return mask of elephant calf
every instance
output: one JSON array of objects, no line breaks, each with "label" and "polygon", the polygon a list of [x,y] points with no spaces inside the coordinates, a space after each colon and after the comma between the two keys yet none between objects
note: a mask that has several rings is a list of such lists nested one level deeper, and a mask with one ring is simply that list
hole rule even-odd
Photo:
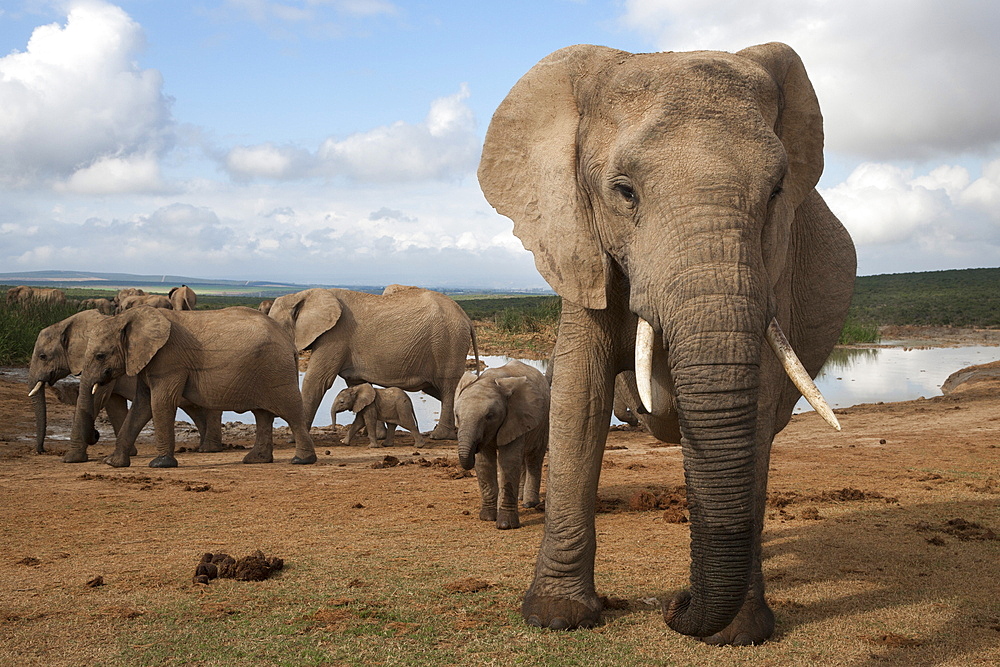
[{"label": "elephant calf", "polygon": [[547,448],[549,413],[549,386],[544,376],[538,370],[519,361],[511,361],[502,367],[487,369],[478,377],[469,372],[464,375],[458,386],[455,403],[460,463],[466,470],[475,466],[481,493],[480,520],[495,521],[498,529],[520,528],[517,501],[522,500],[525,507],[538,506],[542,463]]},{"label": "elephant calf", "polygon": [[[425,441],[418,427],[411,400],[404,390],[395,387],[375,388],[368,382],[343,389],[335,399],[331,407],[331,419],[335,423],[338,412],[350,410],[356,414],[355,420],[348,430],[345,444],[350,445],[354,437],[363,424],[366,428],[371,448],[392,447],[396,424],[411,432],[417,447],[423,446]],[[387,424],[385,439],[383,443],[379,444],[376,435],[376,430],[381,421]]]}]

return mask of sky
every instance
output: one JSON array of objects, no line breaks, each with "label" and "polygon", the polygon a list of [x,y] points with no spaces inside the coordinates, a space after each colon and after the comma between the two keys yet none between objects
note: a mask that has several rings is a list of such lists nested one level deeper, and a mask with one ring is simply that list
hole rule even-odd
[{"label": "sky", "polygon": [[824,112],[827,168],[817,187],[856,241],[860,275],[1000,265],[1000,3],[984,0],[616,0],[405,1],[401,0],[6,0],[0,10],[0,272],[43,270],[102,271],[340,285],[416,284],[431,287],[546,288],[529,254],[481,194],[475,173],[489,119],[512,85],[543,56],[570,44],[593,43],[635,52],[704,49],[732,51],[767,41],[786,41],[802,56]]}]

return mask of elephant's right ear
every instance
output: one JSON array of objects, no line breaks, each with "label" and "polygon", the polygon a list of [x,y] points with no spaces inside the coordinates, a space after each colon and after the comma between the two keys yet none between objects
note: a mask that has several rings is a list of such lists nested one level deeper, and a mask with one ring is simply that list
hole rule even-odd
[{"label": "elephant's right ear", "polygon": [[125,354],[126,375],[135,376],[144,368],[168,340],[171,327],[170,321],[156,308],[148,306],[139,306],[128,311],[121,316],[122,321],[120,328]]},{"label": "elephant's right ear", "polygon": [[310,345],[321,335],[335,326],[341,315],[342,307],[338,298],[327,289],[316,288],[276,298],[267,315],[294,332],[295,345],[298,350],[306,349]]},{"label": "elephant's right ear", "polygon": [[609,261],[597,239],[589,204],[577,180],[577,135],[581,115],[575,91],[577,80],[594,75],[615,59],[629,54],[609,48],[590,45],[575,45],[552,53],[537,64],[517,82],[495,112],[487,132],[478,174],[483,193],[497,211],[513,220],[515,234],[533,255],[537,270],[559,295],[586,308],[601,309],[606,307],[606,290]]},{"label": "elephant's right ear", "polygon": [[373,403],[376,397],[376,389],[370,384],[366,383],[357,386],[354,395],[354,402],[351,408],[352,412],[357,413]]}]

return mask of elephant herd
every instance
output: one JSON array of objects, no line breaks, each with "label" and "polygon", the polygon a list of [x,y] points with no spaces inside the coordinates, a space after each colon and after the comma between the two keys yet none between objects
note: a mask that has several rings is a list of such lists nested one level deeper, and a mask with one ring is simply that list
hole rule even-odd
[{"label": "elephant herd", "polygon": [[[427,392],[442,400],[441,418],[430,437],[458,439],[461,465],[477,468],[483,501],[481,517],[508,528],[518,525],[513,487],[524,477],[523,501],[536,503],[541,454],[548,445],[545,527],[532,581],[520,612],[528,624],[558,629],[592,627],[601,621],[602,603],[595,589],[595,505],[602,458],[616,395],[629,399],[616,407],[661,440],[681,445],[691,526],[691,586],[664,604],[664,620],[675,630],[713,644],[754,644],[768,640],[775,628],[774,616],[765,598],[761,540],[772,439],[787,425],[800,393],[836,426],[812,381],[836,343],[850,303],[856,266],[854,243],[815,188],[823,169],[823,121],[816,95],[798,55],[785,44],[769,43],[732,53],[708,51],[635,54],[595,45],[576,45],[551,53],[522,76],[498,107],[487,130],[477,177],[488,203],[513,221],[515,232],[563,303],[549,384],[516,364],[463,378],[464,359],[474,334],[454,303],[424,290],[402,287],[381,296],[317,288],[275,299],[267,315],[244,308],[216,314],[138,309],[99,322],[73,372],[82,372],[78,416],[82,438],[92,429],[89,390],[134,377],[134,403],[123,423],[112,465],[127,465],[131,434],[149,413],[157,429],[158,464],[172,465],[172,439],[162,425],[183,400],[210,415],[229,406],[258,411],[258,442],[248,459],[270,460],[270,415],[288,415],[296,433],[296,463],[315,460],[307,430],[333,378]],[[298,402],[292,357],[304,347],[313,351]]]}]

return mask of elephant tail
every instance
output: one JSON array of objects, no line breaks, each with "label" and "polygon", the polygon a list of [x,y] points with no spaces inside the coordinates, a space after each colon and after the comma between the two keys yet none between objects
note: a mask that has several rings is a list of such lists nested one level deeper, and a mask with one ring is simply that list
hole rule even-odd
[{"label": "elephant tail", "polygon": [[475,361],[475,373],[477,377],[480,375],[480,362],[479,358],[477,338],[474,325],[470,319],[469,324],[471,340]]}]

